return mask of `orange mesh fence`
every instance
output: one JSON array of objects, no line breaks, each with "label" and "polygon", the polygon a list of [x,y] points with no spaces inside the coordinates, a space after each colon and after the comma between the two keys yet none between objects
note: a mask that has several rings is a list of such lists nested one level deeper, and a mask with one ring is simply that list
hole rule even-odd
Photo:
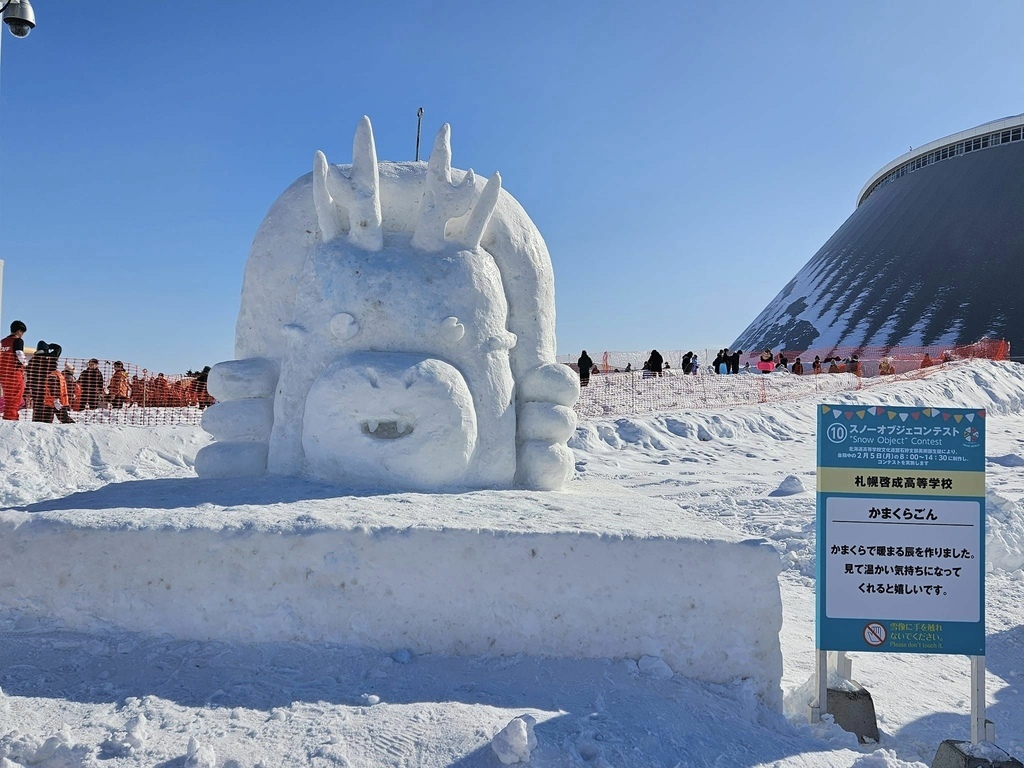
[{"label": "orange mesh fence", "polygon": [[583,388],[575,409],[580,418],[634,414],[673,410],[702,409],[781,401],[817,394],[847,391],[861,387],[861,379],[852,374],[810,376],[768,375],[752,372],[735,375],[716,375],[706,368],[694,375],[685,375],[672,369],[660,376],[649,376],[647,371],[614,372],[607,374],[592,374],[588,385]]},{"label": "orange mesh fence", "polygon": [[[648,353],[603,353],[597,372],[592,373],[575,408],[580,418],[635,414],[682,409],[703,409],[783,401],[855,390],[893,380],[909,380],[927,375],[946,363],[975,358],[1009,360],[1009,345],[1006,341],[984,339],[972,345],[947,347],[874,347],[813,349],[796,352],[784,351],[789,369],[800,357],[803,368],[803,376],[781,371],[765,374],[755,370],[760,353],[741,355],[739,374],[729,375],[715,374],[706,361],[713,360],[718,354],[709,350],[699,350],[696,357],[700,362],[696,375],[684,375],[679,368],[672,367],[657,376],[641,369]],[[680,361],[681,351],[662,352],[666,362]],[[815,375],[811,367],[816,354],[822,362],[821,374]],[[575,361],[564,355],[561,360],[576,369]]]},{"label": "orange mesh fence", "polygon": [[[78,423],[121,424],[139,426],[178,425],[200,425],[203,408],[215,403],[206,390],[204,375],[164,374],[119,361],[64,357],[55,358],[33,353],[25,370],[25,391],[19,419],[23,421],[45,421],[48,414],[53,422],[71,420]],[[46,408],[48,379],[53,371],[62,374],[67,399],[65,416],[50,414]],[[52,401],[58,389],[52,386],[50,395]]]},{"label": "orange mesh fence", "polygon": [[[791,368],[799,357],[806,372],[810,372],[815,355],[821,360],[826,371],[832,360],[844,372],[855,355],[860,363],[861,375],[868,377],[905,373],[944,362],[979,358],[997,360],[1009,360],[1010,344],[1004,340],[983,339],[973,344],[953,346],[845,347],[821,347],[797,351],[782,350]],[[747,356],[753,361],[759,356],[755,353]]]}]

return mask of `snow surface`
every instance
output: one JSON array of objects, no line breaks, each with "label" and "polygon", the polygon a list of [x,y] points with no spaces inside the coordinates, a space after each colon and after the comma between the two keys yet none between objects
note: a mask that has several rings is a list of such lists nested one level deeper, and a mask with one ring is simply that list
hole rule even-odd
[{"label": "snow surface", "polygon": [[[546,657],[532,653],[455,655],[301,639],[180,639],[172,617],[131,602],[144,585],[117,577],[139,554],[128,547],[83,553],[82,567],[49,559],[52,569],[74,571],[74,583],[51,591],[93,586],[111,598],[115,615],[147,617],[149,628],[129,632],[96,615],[75,629],[15,604],[30,586],[8,564],[0,576],[0,767],[19,766],[497,766],[526,758],[534,766],[832,766],[900,768],[926,766],[942,739],[969,739],[969,660],[957,656],[854,654],[853,678],[872,691],[883,741],[865,747],[833,724],[806,724],[807,685],[813,666],[815,397],[778,404],[587,420],[571,441],[578,474],[564,494],[494,491],[431,496],[415,529],[432,534],[494,528],[494,519],[512,520],[539,537],[610,526],[608,535],[656,538],[687,532],[695,539],[725,526],[721,540],[766,539],[785,565],[777,580],[783,607],[781,632],[783,712],[764,702],[753,679],[712,683],[683,675],[658,652],[631,659]],[[192,458],[209,437],[194,427],[143,429],[103,425],[39,426],[6,423],[0,446],[0,500],[16,508],[3,513],[2,546],[22,528],[74,515],[76,530],[105,529],[124,537],[147,530],[142,510],[163,513],[149,534],[172,540],[191,531],[201,551],[204,537],[223,525],[236,540],[259,533],[258,526],[209,501],[209,492],[225,482],[190,479]],[[1024,750],[1024,474],[1024,366],[980,361],[945,367],[917,380],[829,397],[829,401],[986,408],[988,469],[987,702],[999,746],[1020,759]],[[303,522],[291,485],[235,482],[237,498],[266,511],[268,535],[289,518],[297,532],[306,524],[310,545],[332,522],[326,516]],[[535,556],[536,582],[522,598],[542,603],[561,588],[554,562]],[[229,581],[204,584],[211,593],[251,601],[266,585]],[[371,528],[388,512],[387,494],[356,496]],[[221,556],[215,547],[181,561],[175,578],[203,579],[188,572]],[[591,522],[570,515],[576,496],[589,497],[601,514]],[[452,601],[486,585],[467,580],[451,586]],[[728,602],[734,583],[706,585],[715,598]],[[719,649],[728,654],[733,627],[721,624]],[[393,505],[419,508],[420,495],[400,494]],[[541,497],[556,507],[552,516],[524,501]],[[381,570],[401,575],[407,562],[381,563]],[[275,619],[285,628],[293,619],[285,603]],[[476,602],[470,622],[493,620]],[[620,551],[610,545],[591,556],[599,559]],[[494,603],[492,613],[526,607]],[[664,513],[671,505],[679,511],[674,524]],[[325,486],[320,500],[340,498]],[[254,556],[270,570],[283,566]],[[622,590],[636,597],[641,583]]]}]

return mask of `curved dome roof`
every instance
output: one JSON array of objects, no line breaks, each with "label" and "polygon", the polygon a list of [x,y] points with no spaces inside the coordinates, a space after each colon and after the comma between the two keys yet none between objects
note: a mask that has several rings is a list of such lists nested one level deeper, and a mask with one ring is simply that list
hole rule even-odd
[{"label": "curved dome roof", "polygon": [[[1024,346],[1024,139],[1013,140],[941,158],[878,184],[837,231],[735,341],[732,348],[756,349],[767,346],[798,350],[821,347],[970,344],[986,336],[1009,340],[1015,353]],[[879,171],[868,185],[883,176]]]}]

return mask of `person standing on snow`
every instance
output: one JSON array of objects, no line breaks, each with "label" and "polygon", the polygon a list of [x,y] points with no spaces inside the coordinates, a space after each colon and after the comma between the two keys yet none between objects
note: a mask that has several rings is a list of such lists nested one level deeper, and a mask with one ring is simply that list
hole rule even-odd
[{"label": "person standing on snow", "polygon": [[662,355],[655,349],[651,352],[648,362],[651,371],[654,376],[661,376],[664,362]]},{"label": "person standing on snow", "polygon": [[25,372],[27,361],[24,351],[23,335],[27,332],[27,326],[21,321],[15,319],[10,326],[11,334],[0,341],[0,385],[3,391],[4,399],[3,420],[18,420],[18,415],[24,396],[26,383]]},{"label": "person standing on snow", "polygon": [[739,349],[727,357],[728,373],[733,374],[739,374],[739,365],[740,357],[743,353],[743,349]]},{"label": "person standing on snow", "polygon": [[580,379],[580,386],[584,387],[588,386],[591,373],[594,363],[585,350],[582,350],[582,354],[578,359],[578,367]]},{"label": "person standing on snow", "polygon": [[65,379],[69,401],[66,405],[72,410],[80,410],[81,387],[76,378],[76,369],[73,363],[66,361],[63,374]]},{"label": "person standing on snow", "polygon": [[123,408],[128,401],[130,389],[128,376],[121,361],[115,361],[113,365],[114,369],[109,384],[109,393],[111,400],[112,407],[118,409]]},{"label": "person standing on snow", "polygon": [[87,368],[80,375],[79,380],[82,390],[81,404],[83,410],[100,408],[103,400],[105,382],[102,373],[99,368],[99,360],[94,358],[89,360]]},{"label": "person standing on snow", "polygon": [[61,423],[74,423],[67,411],[69,401],[66,380],[62,373],[57,369],[58,359],[62,353],[62,347],[57,344],[50,344],[44,353],[37,353],[42,361],[42,367],[45,372],[42,397],[39,402],[34,402],[32,422],[51,423],[56,416]]},{"label": "person standing on snow", "polygon": [[43,403],[46,378],[49,372],[49,345],[41,339],[37,344],[32,356],[29,360],[25,370],[26,388],[26,398],[28,405],[33,411],[33,420],[34,420],[36,408],[41,408]]}]

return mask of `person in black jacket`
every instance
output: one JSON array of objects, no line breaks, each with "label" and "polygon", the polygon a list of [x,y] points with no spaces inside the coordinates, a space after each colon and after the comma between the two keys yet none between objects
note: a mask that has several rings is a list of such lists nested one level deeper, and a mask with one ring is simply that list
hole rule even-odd
[{"label": "person in black jacket", "polygon": [[82,391],[81,400],[83,410],[100,408],[103,400],[105,382],[102,373],[99,368],[99,360],[94,358],[89,361],[88,365],[79,377],[79,383]]},{"label": "person in black jacket", "polygon": [[25,367],[26,395],[29,406],[33,411],[33,419],[37,410],[43,407],[46,379],[49,372],[49,345],[44,341],[40,340],[36,346],[35,351]]},{"label": "person in black jacket", "polygon": [[717,374],[721,373],[718,366],[727,361],[727,350],[719,350],[712,363],[712,369],[713,373]]},{"label": "person in black jacket", "polygon": [[580,386],[583,387],[588,386],[591,373],[594,363],[585,350],[583,350],[581,355],[578,359],[578,366],[580,378]]},{"label": "person in black jacket", "polygon": [[648,360],[649,368],[655,376],[661,376],[663,367],[663,356],[655,349],[653,349]]},{"label": "person in black jacket", "polygon": [[740,357],[743,353],[742,348],[727,357],[728,372],[732,374],[739,374],[739,365]]}]

